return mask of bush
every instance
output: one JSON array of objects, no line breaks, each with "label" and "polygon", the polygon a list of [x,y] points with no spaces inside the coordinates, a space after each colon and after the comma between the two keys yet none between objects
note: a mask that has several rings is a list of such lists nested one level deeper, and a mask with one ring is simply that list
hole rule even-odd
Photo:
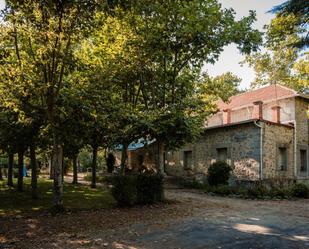
[{"label": "bush", "polygon": [[292,194],[294,197],[305,198],[309,198],[309,187],[307,185],[300,183],[296,184],[295,184],[292,189]]},{"label": "bush", "polygon": [[217,185],[219,186],[211,187],[211,190],[210,191],[214,193],[222,196],[226,196],[232,194],[232,189],[227,185]]},{"label": "bush", "polygon": [[156,202],[162,201],[163,197],[163,176],[158,174],[152,175],[145,174],[141,174],[137,176],[137,203],[140,204],[152,204]]},{"label": "bush", "polygon": [[230,176],[230,173],[232,169],[227,163],[223,162],[216,162],[211,165],[208,170],[208,181],[209,185],[214,186],[223,185],[228,183],[228,180]]},{"label": "bush", "polygon": [[259,183],[257,183],[257,184],[248,188],[247,193],[248,197],[253,198],[261,198],[269,195],[269,192],[267,188],[263,185]]},{"label": "bush", "polygon": [[176,178],[175,179],[175,184],[179,185],[185,188],[200,189],[204,189],[207,185],[207,181],[201,180],[203,181],[199,181],[195,179],[180,177]]},{"label": "bush", "polygon": [[136,202],[137,198],[136,177],[134,176],[115,176],[113,180],[113,183],[112,194],[119,206],[133,206]]},{"label": "bush", "polygon": [[272,188],[270,192],[270,196],[272,197],[283,198],[290,198],[292,194],[291,193],[291,188],[284,187],[282,188]]},{"label": "bush", "polygon": [[139,175],[117,176],[113,176],[113,183],[112,194],[117,202],[119,206],[132,206],[136,204],[152,204],[156,202],[162,201],[163,197],[163,176],[156,174],[152,175],[144,174]]}]

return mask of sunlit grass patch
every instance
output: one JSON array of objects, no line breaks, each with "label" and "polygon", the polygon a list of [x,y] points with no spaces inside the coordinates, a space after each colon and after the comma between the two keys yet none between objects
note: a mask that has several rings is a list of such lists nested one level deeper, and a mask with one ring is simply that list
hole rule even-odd
[{"label": "sunlit grass patch", "polygon": [[[6,185],[6,182],[0,182],[0,215],[15,214],[26,212],[34,212],[51,209],[53,198],[53,193],[52,188],[53,184],[52,180],[39,178],[38,181],[38,187],[39,199],[35,200],[32,200],[31,195],[31,183],[30,178],[24,178],[24,192],[18,192],[15,188],[11,188]],[[64,194],[63,199],[65,207],[73,211],[76,210],[99,209],[111,207],[116,203],[108,190],[100,188],[98,189],[93,189],[84,185],[73,185],[65,182],[64,187]],[[17,184],[16,179],[14,179],[14,187]]]}]

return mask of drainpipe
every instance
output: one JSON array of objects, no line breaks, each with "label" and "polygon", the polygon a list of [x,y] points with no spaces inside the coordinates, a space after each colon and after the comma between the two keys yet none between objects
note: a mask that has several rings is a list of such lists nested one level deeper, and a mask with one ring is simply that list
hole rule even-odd
[{"label": "drainpipe", "polygon": [[263,126],[257,123],[255,119],[254,123],[256,126],[260,128],[260,180],[263,180]]},{"label": "drainpipe", "polygon": [[296,181],[297,179],[297,128],[296,119],[294,122],[294,175]]}]

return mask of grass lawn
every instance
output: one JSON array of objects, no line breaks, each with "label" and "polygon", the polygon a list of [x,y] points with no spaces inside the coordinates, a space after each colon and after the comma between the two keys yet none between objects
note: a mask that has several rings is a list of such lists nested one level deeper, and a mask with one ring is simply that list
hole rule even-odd
[{"label": "grass lawn", "polygon": [[[38,184],[39,200],[31,200],[31,191],[30,178],[24,178],[24,192],[19,192],[12,188],[8,188],[6,185],[6,181],[0,181],[0,216],[11,214],[16,214],[26,212],[33,212],[43,210],[48,210],[52,205],[53,196],[52,189],[53,180],[41,179],[43,178],[38,179]],[[64,183],[64,197],[63,197],[65,208],[72,210],[83,210],[107,208],[114,206],[115,202],[109,190],[101,188],[95,189],[91,189],[90,187],[83,185],[73,185],[69,183]],[[16,179],[13,180],[16,187]]]}]

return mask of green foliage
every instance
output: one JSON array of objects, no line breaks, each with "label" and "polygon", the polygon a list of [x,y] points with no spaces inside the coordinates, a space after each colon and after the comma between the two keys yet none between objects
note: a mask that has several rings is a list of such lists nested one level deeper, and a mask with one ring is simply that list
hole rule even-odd
[{"label": "green foliage", "polygon": [[117,202],[119,206],[123,207],[128,206],[132,206],[136,204],[137,196],[137,186],[136,188],[137,183],[136,182],[137,180],[136,176],[130,175],[126,176],[116,176],[114,177],[112,193],[113,196]]},{"label": "green foliage", "polygon": [[309,187],[304,184],[292,184],[286,183],[286,186],[282,186],[275,184],[271,184],[264,182],[254,182],[249,185],[245,186],[230,186],[226,185],[206,186],[204,188],[205,193],[211,193],[223,196],[232,196],[245,198],[256,199],[272,199],[270,198],[279,199],[288,199],[293,197],[304,198],[309,198]]},{"label": "green foliage", "polygon": [[284,17],[295,16],[297,19],[292,23],[286,23],[282,25],[278,31],[278,33],[275,37],[285,38],[284,37],[295,33],[295,30],[299,30],[298,34],[299,36],[299,40],[293,42],[289,45],[300,48],[305,49],[309,46],[308,25],[309,12],[308,9],[308,2],[301,0],[288,0],[272,9],[272,12],[276,13],[280,17]]},{"label": "green foliage", "polygon": [[208,181],[209,185],[214,186],[227,184],[232,170],[231,166],[224,162],[214,162],[208,169]]},{"label": "green foliage", "polygon": [[295,184],[292,189],[292,195],[295,197],[303,198],[307,198],[308,200],[309,196],[309,187],[307,185],[300,183],[296,184]]},{"label": "green foliage", "polygon": [[140,204],[151,204],[162,201],[163,199],[164,192],[163,185],[163,176],[158,174],[155,175],[151,174],[141,174],[137,176],[137,203]]},{"label": "green foliage", "polygon": [[[295,2],[293,1],[288,1],[278,9],[276,16],[267,27],[265,44],[266,52],[262,52],[254,53],[246,57],[246,61],[255,71],[256,77],[252,85],[252,87],[269,84],[281,84],[294,89],[299,92],[306,92],[309,86],[309,77],[308,79],[309,69],[308,65],[309,57],[308,52],[302,53],[302,48],[305,48],[304,43],[308,42],[308,31],[307,24],[303,25],[301,20],[304,13],[300,14],[286,11],[289,2]],[[306,36],[307,41],[303,40]]]},{"label": "green foliage", "polygon": [[217,186],[213,186],[209,188],[208,187],[208,191],[219,195],[222,196],[227,196],[233,193],[233,189],[227,185],[215,185]]},{"label": "green foliage", "polygon": [[161,175],[143,174],[138,175],[115,176],[113,182],[113,186],[112,193],[117,202],[119,206],[132,206],[136,204],[141,204],[143,205],[148,204],[152,204],[163,200],[163,178]]},{"label": "green foliage", "polygon": [[257,183],[258,184],[254,184],[254,185],[249,187],[247,191],[247,196],[250,198],[262,198],[266,196],[269,196],[270,192],[268,190],[264,185]]},{"label": "green foliage", "polygon": [[202,181],[195,180],[197,179],[187,178],[182,177],[178,177],[173,179],[173,183],[174,183],[185,188],[200,189],[205,189],[207,187],[208,183],[207,184],[207,179],[203,179]]}]

